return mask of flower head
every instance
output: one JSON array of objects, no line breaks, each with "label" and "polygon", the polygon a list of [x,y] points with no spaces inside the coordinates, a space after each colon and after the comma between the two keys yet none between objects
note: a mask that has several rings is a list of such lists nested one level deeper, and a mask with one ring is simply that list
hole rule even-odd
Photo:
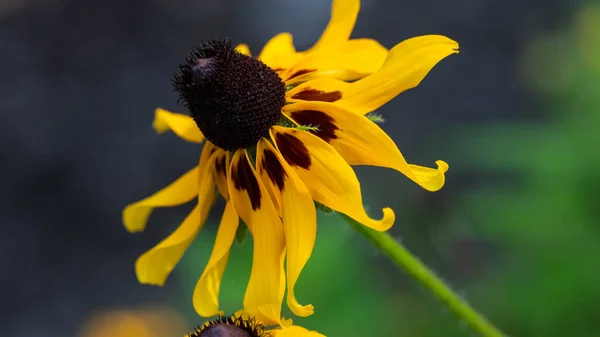
[{"label": "flower head", "polygon": [[408,164],[390,137],[365,115],[377,109],[400,93],[417,85],[435,64],[447,56],[458,52],[458,44],[447,37],[436,35],[421,36],[401,42],[389,51],[372,39],[349,39],[359,8],[359,0],[333,0],[331,21],[317,43],[306,51],[296,52],[290,34],[282,33],[271,39],[257,58],[252,58],[246,45],[234,47],[226,41],[211,41],[193,50],[174,78],[175,87],[190,116],[157,109],[154,124],[158,132],[171,130],[187,141],[201,143],[206,139],[198,165],[166,188],[125,208],[122,219],[130,232],[142,231],[153,208],[177,205],[196,199],[197,205],[174,233],[138,259],[135,270],[141,283],[161,285],[199,232],[215,199],[215,189],[227,201],[210,259],[194,291],[193,302],[197,313],[207,317],[219,313],[218,295],[221,280],[241,218],[252,234],[254,246],[252,271],[244,299],[244,308],[249,314],[267,324],[281,324],[281,305],[287,286],[287,304],[295,315],[306,316],[313,314],[313,305],[302,305],[296,300],[295,283],[311,255],[316,236],[316,219],[315,202],[342,213],[375,230],[385,231],[393,225],[396,216],[390,208],[384,208],[382,218],[370,218],[363,205],[360,185],[351,165],[369,165],[392,168],[402,173],[426,190],[435,191],[443,186],[447,164],[437,160],[437,169]]},{"label": "flower head", "polygon": [[276,124],[281,118],[281,110],[285,103],[285,85],[275,72],[259,60],[236,51],[229,41],[213,40],[193,50],[174,78],[174,85],[180,96],[180,101],[189,111],[192,117],[208,141],[223,150],[230,151],[254,146],[261,137],[268,137],[270,127]]},{"label": "flower head", "polygon": [[231,315],[233,316],[219,316],[217,319],[207,322],[188,335],[188,337],[263,337],[267,334],[265,331],[263,326],[253,319],[245,319],[240,316]]},{"label": "flower head", "polygon": [[290,325],[285,327],[281,327],[269,329],[260,322],[243,314],[240,315],[220,316],[216,320],[209,321],[200,326],[193,332],[188,334],[186,337],[326,337],[314,331],[310,331],[302,327]]}]

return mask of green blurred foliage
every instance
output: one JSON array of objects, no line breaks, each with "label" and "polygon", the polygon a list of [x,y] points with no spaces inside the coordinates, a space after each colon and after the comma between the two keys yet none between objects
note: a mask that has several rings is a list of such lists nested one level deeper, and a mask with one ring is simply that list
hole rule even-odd
[{"label": "green blurred foliage", "polygon": [[495,244],[502,257],[473,288],[476,297],[485,301],[481,308],[512,336],[600,336],[600,263],[597,259],[600,254],[600,205],[597,194],[600,190],[600,176],[598,169],[600,162],[600,89],[600,6],[592,3],[576,15],[574,27],[532,40],[523,58],[521,70],[525,84],[538,95],[548,121],[498,125],[464,130],[462,143],[464,171],[502,174],[511,177],[494,187],[484,183],[483,187],[465,196],[466,214],[480,236]]},{"label": "green blurred foliage", "polygon": [[[478,184],[453,195],[449,206],[441,211],[431,212],[426,204],[421,209],[404,205],[394,207],[404,223],[412,224],[410,229],[401,227],[406,244],[427,262],[459,284],[471,303],[511,336],[536,337],[561,336],[600,336],[600,201],[600,94],[600,5],[593,4],[581,9],[572,26],[536,39],[527,44],[518,70],[525,86],[538,96],[542,118],[523,117],[523,121],[504,124],[466,126],[454,131],[452,146],[455,150],[450,175],[466,175]],[[314,253],[299,281],[297,295],[301,303],[315,304],[316,314],[308,318],[295,318],[295,323],[317,330],[331,337],[390,336],[468,336],[473,334],[428,294],[383,258],[337,216],[320,214],[317,242]],[[250,269],[252,241],[249,235],[244,244],[235,246],[223,280],[221,298],[224,309],[231,312],[240,308]],[[191,308],[191,294],[208,258],[214,237],[214,229],[204,231],[186,255],[178,271],[184,274],[182,288],[186,293],[181,307],[189,309],[190,322],[198,321]],[[452,272],[466,261],[452,262],[452,249],[457,245],[465,245],[464,238],[484,243],[484,247],[476,246],[468,258],[483,256],[484,265],[478,264],[467,280]],[[436,226],[441,222],[448,223],[447,227]]]}]

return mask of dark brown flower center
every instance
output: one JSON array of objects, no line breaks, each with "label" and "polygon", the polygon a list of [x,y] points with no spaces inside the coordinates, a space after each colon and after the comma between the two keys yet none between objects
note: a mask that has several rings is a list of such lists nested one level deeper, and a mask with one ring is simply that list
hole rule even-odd
[{"label": "dark brown flower center", "polygon": [[285,103],[285,85],[274,71],[259,60],[237,52],[229,41],[213,40],[193,50],[174,78],[174,86],[179,95],[179,101],[187,108],[205,137],[214,144],[226,150],[233,150],[253,146],[260,138],[268,135],[269,128],[277,123],[281,117],[281,109]]},{"label": "dark brown flower center", "polygon": [[264,337],[268,336],[264,331],[262,326],[252,319],[244,319],[240,317],[232,316],[221,316],[213,321],[209,322],[195,331],[187,335],[189,337]]}]

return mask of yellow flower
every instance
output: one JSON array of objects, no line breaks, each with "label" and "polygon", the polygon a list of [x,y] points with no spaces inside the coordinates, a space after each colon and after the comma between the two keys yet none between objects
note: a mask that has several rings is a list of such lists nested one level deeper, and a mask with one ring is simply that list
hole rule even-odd
[{"label": "yellow flower", "polygon": [[160,337],[184,334],[187,324],[178,312],[168,308],[155,307],[153,308],[117,309],[102,311],[94,314],[84,321],[79,337]]},{"label": "yellow flower", "polygon": [[287,305],[296,316],[307,316],[313,313],[313,305],[300,305],[293,290],[300,273],[311,255],[316,235],[316,214],[313,200],[378,231],[385,231],[393,225],[396,216],[390,208],[384,208],[381,219],[372,219],[364,209],[359,182],[350,165],[369,165],[392,168],[402,173],[426,190],[435,191],[443,186],[448,164],[439,160],[435,169],[408,164],[390,137],[366,116],[405,90],[415,87],[441,59],[458,52],[458,43],[446,37],[437,35],[422,36],[403,41],[388,51],[373,39],[349,39],[359,10],[359,0],[333,0],[331,21],[317,43],[306,51],[296,52],[289,33],[279,34],[269,41],[257,58],[250,57],[248,47],[242,44],[235,49],[226,41],[212,41],[194,49],[175,77],[174,84],[191,116],[156,109],[154,126],[158,132],[171,130],[186,141],[201,143],[206,139],[198,165],[162,190],[147,198],[127,206],[123,213],[123,221],[130,232],[142,231],[153,208],[183,204],[197,198],[197,205],[176,231],[136,261],[136,271],[139,281],[148,284],[162,285],[189,245],[201,229],[215,199],[215,189],[227,201],[210,259],[196,286],[193,297],[194,307],[200,315],[208,317],[219,313],[218,297],[221,280],[240,219],[247,225],[254,242],[253,265],[243,305],[248,313],[269,325],[280,323],[281,305],[287,285]]},{"label": "yellow flower", "polygon": [[199,337],[210,336],[233,337],[326,337],[315,331],[310,331],[302,327],[289,324],[284,327],[279,327],[271,329],[266,328],[261,322],[249,317],[244,313],[227,316],[222,316],[212,321],[207,322],[200,326],[193,332],[185,336],[188,337]]}]

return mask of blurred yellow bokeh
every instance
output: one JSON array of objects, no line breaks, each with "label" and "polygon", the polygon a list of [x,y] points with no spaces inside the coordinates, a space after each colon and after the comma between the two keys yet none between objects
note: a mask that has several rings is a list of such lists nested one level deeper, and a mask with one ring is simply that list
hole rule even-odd
[{"label": "blurred yellow bokeh", "polygon": [[189,327],[184,318],[175,310],[167,307],[146,307],[142,308],[113,308],[100,311],[92,315],[83,323],[80,337],[149,337],[182,336],[188,332]]}]

